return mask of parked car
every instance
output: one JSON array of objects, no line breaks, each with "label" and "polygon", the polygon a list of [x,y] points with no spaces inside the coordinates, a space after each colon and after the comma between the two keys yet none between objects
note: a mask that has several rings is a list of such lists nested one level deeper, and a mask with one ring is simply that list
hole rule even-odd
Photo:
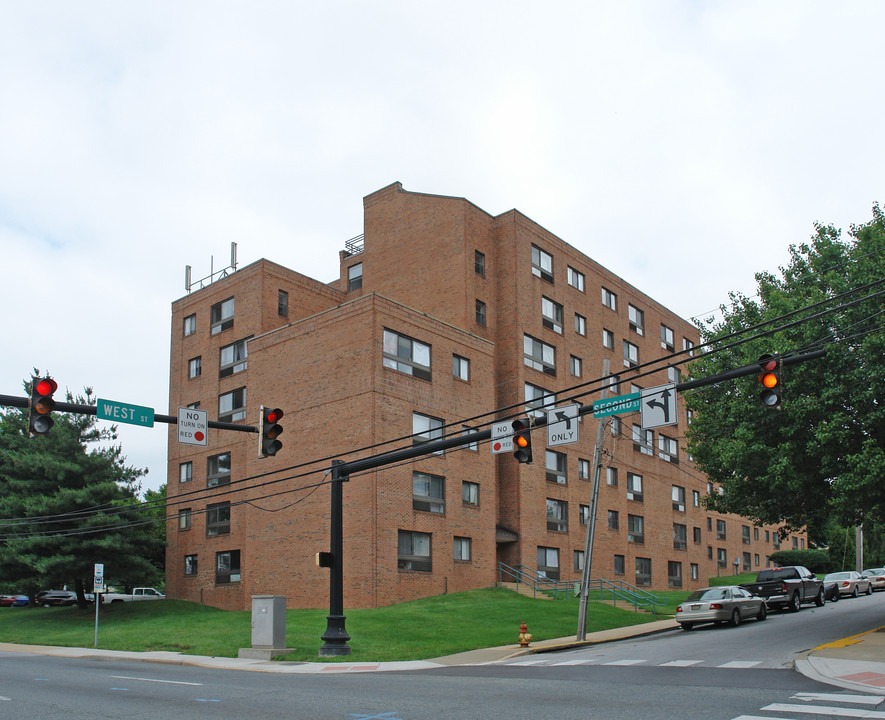
[{"label": "parked car", "polygon": [[37,605],[45,607],[66,606],[70,606],[76,604],[77,600],[76,592],[64,590],[46,590],[37,593],[35,600]]},{"label": "parked car", "polygon": [[865,577],[855,571],[844,571],[842,572],[832,573],[825,575],[824,582],[833,581],[837,583],[841,596],[849,595],[857,598],[860,593],[864,593],[868,595],[872,593],[872,583],[869,577]]},{"label": "parked car", "polygon": [[820,608],[825,602],[823,584],[816,575],[804,567],[799,565],[768,568],[759,571],[756,581],[740,585],[752,594],[764,598],[769,609],[787,609],[793,612],[799,611],[802,604],[814,602]]},{"label": "parked car", "polygon": [[5,607],[23,607],[28,605],[30,600],[27,595],[2,595],[0,598],[0,606]]},{"label": "parked car", "polygon": [[878,590],[885,589],[885,568],[874,568],[872,569],[868,569],[863,571],[862,575],[870,578],[873,591]]},{"label": "parked car", "polygon": [[151,587],[137,587],[132,589],[132,593],[122,593],[110,592],[102,595],[101,603],[113,603],[137,601],[165,599],[165,595]]},{"label": "parked car", "polygon": [[739,625],[744,619],[753,618],[761,621],[767,618],[767,608],[764,599],[751,593],[739,586],[722,586],[698,590],[690,594],[687,599],[678,606],[676,612],[676,619],[684,630],[691,630],[696,624],[709,622],[718,623],[728,622],[733,626]]},{"label": "parked car", "polygon": [[835,602],[839,600],[841,596],[838,583],[834,581],[823,582],[825,599],[829,601]]}]

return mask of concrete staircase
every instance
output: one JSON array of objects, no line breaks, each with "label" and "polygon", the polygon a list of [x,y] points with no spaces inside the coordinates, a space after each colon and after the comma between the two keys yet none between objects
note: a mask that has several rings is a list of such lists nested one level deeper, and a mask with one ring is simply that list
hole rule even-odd
[{"label": "concrete staircase", "polygon": [[505,588],[516,592],[527,597],[535,599],[551,600],[552,598],[547,594],[540,591],[535,591],[532,586],[526,583],[506,582],[498,582],[497,587]]}]

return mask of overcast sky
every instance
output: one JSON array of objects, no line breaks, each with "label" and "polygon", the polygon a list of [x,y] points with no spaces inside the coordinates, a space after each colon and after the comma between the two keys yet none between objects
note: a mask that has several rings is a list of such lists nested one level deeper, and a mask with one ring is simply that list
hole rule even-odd
[{"label": "overcast sky", "polygon": [[[0,0],[0,251],[3,351],[0,355],[0,394],[22,395],[21,382],[34,367],[51,372],[63,388],[167,411],[171,302],[184,294],[185,265],[192,265],[195,280],[229,263],[230,242],[237,242],[240,266],[264,257],[325,282],[335,279],[344,241],[362,232],[362,197],[397,180],[408,190],[465,197],[492,215],[517,209],[686,318],[710,313],[734,290],[754,293],[753,272],[778,269],[791,243],[807,241],[818,221],[844,228],[870,220],[872,202],[885,200],[885,148],[882,113],[885,79],[881,50],[885,2],[746,1],[468,2],[324,2],[220,1],[84,2]],[[144,488],[165,483],[166,424],[151,429],[120,425],[120,435],[129,464],[150,469]]]}]

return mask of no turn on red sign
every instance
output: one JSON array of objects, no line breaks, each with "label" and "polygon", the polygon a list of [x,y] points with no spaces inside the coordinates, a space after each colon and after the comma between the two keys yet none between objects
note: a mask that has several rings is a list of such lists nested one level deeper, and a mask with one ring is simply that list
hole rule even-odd
[{"label": "no turn on red sign", "polygon": [[208,412],[204,410],[193,409],[189,408],[178,408],[178,442],[184,444],[188,444],[208,446]]}]

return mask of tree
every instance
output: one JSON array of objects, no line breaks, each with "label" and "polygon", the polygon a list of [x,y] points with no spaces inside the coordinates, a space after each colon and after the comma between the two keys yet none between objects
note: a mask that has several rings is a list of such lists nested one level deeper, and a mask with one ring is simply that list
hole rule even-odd
[{"label": "tree", "polygon": [[[851,228],[847,241],[835,227],[818,225],[809,243],[790,247],[790,263],[776,276],[767,272],[757,273],[758,294],[756,299],[731,292],[721,320],[701,323],[702,342],[711,342],[710,350],[736,340],[728,336],[769,320],[775,321],[753,333],[747,342],[691,362],[692,376],[702,377],[752,363],[764,354],[826,347],[826,357],[783,368],[783,401],[781,411],[764,406],[759,397],[760,386],[755,376],[705,387],[684,394],[693,419],[688,432],[689,451],[698,467],[723,489],[706,500],[712,509],[740,514],[762,523],[783,523],[786,530],[821,531],[832,516],[845,526],[885,519],[885,328],[885,216],[876,204],[871,222]],[[775,320],[797,310],[788,322]],[[803,310],[822,301],[828,301],[814,309]],[[761,332],[781,327],[767,336]]]},{"label": "tree", "polygon": [[[27,409],[0,413],[0,584],[11,591],[24,592],[33,598],[38,590],[73,584],[82,603],[85,588],[91,589],[94,563],[104,562],[106,579],[113,584],[138,584],[158,577],[163,571],[152,561],[162,554],[162,541],[153,528],[152,517],[141,509],[137,496],[144,470],[127,467],[120,445],[86,448],[99,442],[116,440],[116,426],[100,428],[94,416],[54,412],[55,424],[48,435],[28,438]],[[87,388],[85,397],[66,396],[69,403],[95,404],[91,388]]]}]

